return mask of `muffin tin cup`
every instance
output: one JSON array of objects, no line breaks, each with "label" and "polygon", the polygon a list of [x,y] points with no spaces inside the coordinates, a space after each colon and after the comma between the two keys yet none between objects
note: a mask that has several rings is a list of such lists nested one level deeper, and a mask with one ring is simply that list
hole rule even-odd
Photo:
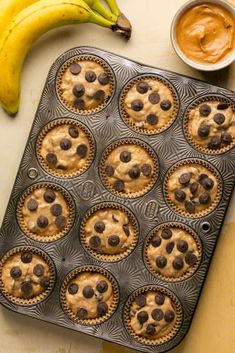
[{"label": "muffin tin cup", "polygon": [[[86,251],[99,260],[107,262],[114,262],[119,261],[131,254],[131,253],[137,245],[139,229],[137,221],[135,217],[132,212],[122,205],[117,203],[113,203],[105,202],[107,203],[102,203],[96,205],[90,209],[88,211],[84,216],[81,224],[80,231],[80,235],[82,244]],[[127,215],[130,222],[134,231],[134,236],[133,241],[129,247],[124,252],[117,254],[110,254],[100,253],[94,250],[87,244],[85,231],[86,223],[93,214],[98,211],[103,210],[107,210],[105,209],[110,209],[119,210],[123,212]]]},{"label": "muffin tin cup", "polygon": [[[202,247],[201,242],[199,237],[191,228],[186,225],[182,223],[176,222],[168,222],[170,223],[165,223],[161,224],[152,230],[147,237],[145,241],[144,248],[144,259],[146,266],[153,275],[163,280],[163,281],[172,282],[177,282],[186,280],[196,272],[200,264],[202,255]],[[165,229],[170,227],[171,228],[175,228],[187,231],[193,238],[196,244],[199,255],[197,260],[195,264],[188,269],[183,275],[175,277],[165,276],[159,272],[156,271],[152,266],[148,258],[147,251],[149,245],[153,236],[155,235],[157,231]]]},{"label": "muffin tin cup", "polygon": [[[158,157],[150,146],[144,142],[138,139],[129,138],[125,139],[118,140],[106,148],[102,155],[99,169],[101,178],[106,188],[114,194],[122,198],[136,198],[141,196],[149,192],[157,181],[158,176],[159,166]],[[153,173],[148,185],[137,192],[129,193],[124,193],[116,191],[110,184],[108,179],[105,173],[105,163],[107,158],[112,151],[116,148],[123,145],[136,145],[142,147],[149,155],[152,159],[154,167],[153,169]]]},{"label": "muffin tin cup", "polygon": [[[94,139],[91,133],[87,127],[78,121],[71,119],[64,118],[60,118],[53,121],[48,124],[43,128],[38,137],[36,147],[37,157],[43,169],[44,169],[50,174],[57,177],[62,178],[73,178],[78,176],[84,173],[90,166],[94,158],[96,148]],[[56,170],[52,169],[45,161],[41,154],[42,145],[43,141],[49,131],[58,126],[62,126],[65,125],[69,125],[77,127],[85,133],[89,143],[90,152],[86,162],[84,166],[76,171],[70,172],[63,172],[58,169]]]},{"label": "muffin tin cup", "polygon": [[[110,273],[106,270],[100,267],[96,266],[83,266],[85,267],[80,267],[73,270],[67,275],[63,282],[60,292],[60,297],[61,305],[66,315],[74,322],[82,325],[91,326],[100,324],[104,322],[110,318],[116,310],[118,305],[119,299],[119,290],[118,285],[116,281]],[[97,318],[91,319],[86,319],[82,320],[77,318],[77,317],[69,307],[66,300],[66,291],[69,283],[78,275],[85,272],[90,273],[100,273],[108,279],[112,285],[113,293],[113,300],[109,310],[106,315]]]},{"label": "muffin tin cup", "polygon": [[[68,109],[72,112],[76,113],[80,115],[90,115],[95,114],[104,109],[112,98],[114,94],[115,88],[115,77],[113,72],[111,68],[106,61],[102,60],[100,57],[93,55],[78,55],[71,58],[67,61],[61,66],[57,75],[56,87],[57,95],[61,103]],[[107,97],[104,102],[100,104],[96,108],[90,109],[78,109],[73,106],[67,102],[63,97],[63,93],[61,89],[61,84],[63,75],[69,66],[74,63],[78,63],[82,61],[92,61],[100,65],[105,71],[108,75],[110,80],[109,82],[110,86],[110,96]]]},{"label": "muffin tin cup", "polygon": [[[169,290],[164,287],[154,285],[151,285],[140,288],[130,295],[125,304],[124,309],[124,323],[127,330],[134,339],[138,341],[143,345],[152,346],[160,345],[169,342],[176,335],[180,328],[182,324],[183,318],[183,314],[181,304],[178,298]],[[141,294],[148,292],[152,292],[152,291],[161,293],[166,295],[172,300],[173,306],[175,310],[176,316],[176,320],[175,324],[170,332],[162,337],[160,337],[157,339],[150,339],[142,337],[134,332],[131,326],[130,321],[130,311],[132,303],[136,300],[134,299]]]},{"label": "muffin tin cup", "polygon": [[235,117],[235,103],[234,103],[229,99],[224,96],[218,95],[208,95],[195,100],[187,109],[185,114],[184,123],[184,130],[185,136],[189,143],[196,149],[202,152],[202,153],[216,155],[225,153],[232,149],[235,145],[235,138],[234,136],[233,142],[228,145],[229,146],[225,146],[222,148],[213,150],[206,147],[204,147],[198,143],[197,142],[192,136],[190,132],[189,125],[189,121],[190,117],[189,116],[192,109],[197,108],[200,104],[210,102],[224,102],[228,103],[230,107],[232,107]]},{"label": "muffin tin cup", "polygon": [[[38,248],[30,246],[25,246],[21,247],[13,248],[9,251],[1,258],[0,265],[0,290],[5,297],[11,302],[18,305],[23,306],[30,306],[35,305],[44,300],[48,297],[52,290],[54,286],[55,280],[56,275],[54,265],[48,255]],[[50,282],[48,287],[40,294],[34,297],[28,299],[20,298],[16,297],[8,292],[5,288],[5,286],[2,280],[2,270],[7,260],[12,256],[18,253],[24,252],[28,251],[34,254],[38,255],[48,264],[50,273]]]},{"label": "muffin tin cup", "polygon": [[[179,108],[179,101],[178,96],[173,86],[167,80],[162,77],[157,75],[150,74],[148,75],[142,75],[138,76],[130,81],[124,88],[122,92],[121,91],[119,106],[120,104],[120,110],[121,116],[126,125],[138,133],[146,135],[153,135],[158,134],[164,131],[170,127],[174,122],[178,114]],[[153,79],[165,85],[170,91],[171,92],[174,103],[174,108],[171,116],[167,124],[164,125],[160,128],[150,129],[146,129],[141,127],[135,126],[137,125],[129,121],[129,116],[125,109],[125,103],[124,101],[127,94],[130,89],[139,82],[141,82],[145,80],[150,80],[148,79]]]},{"label": "muffin tin cup", "polygon": [[[164,189],[164,194],[166,201],[173,210],[178,214],[179,214],[184,217],[189,218],[199,218],[204,217],[211,213],[218,206],[222,196],[223,185],[221,176],[217,170],[209,163],[204,160],[194,158],[196,159],[192,159],[182,160],[180,161],[174,165],[169,169],[165,178],[163,189]],[[170,199],[167,186],[169,180],[174,171],[176,171],[179,167],[187,165],[188,164],[195,164],[203,166],[207,168],[216,177],[218,185],[218,188],[216,196],[214,200],[210,206],[206,209],[198,212],[192,213],[187,212],[181,209],[175,205],[171,199]]]},{"label": "muffin tin cup", "polygon": [[[24,191],[23,195],[21,196],[17,207],[16,214],[19,226],[24,234],[35,241],[47,243],[55,241],[65,236],[70,230],[73,224],[75,216],[75,208],[73,200],[69,194],[64,189],[57,185],[49,182],[34,184]],[[24,205],[25,200],[33,191],[42,188],[47,188],[51,190],[57,191],[61,193],[67,203],[69,210],[70,217],[67,220],[67,224],[65,228],[61,231],[56,234],[52,235],[41,235],[30,231],[25,223],[23,214],[22,213],[22,209]]]}]

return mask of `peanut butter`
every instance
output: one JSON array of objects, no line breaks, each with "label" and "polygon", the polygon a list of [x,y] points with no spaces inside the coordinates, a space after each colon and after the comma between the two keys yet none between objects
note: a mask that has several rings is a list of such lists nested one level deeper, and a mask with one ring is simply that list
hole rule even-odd
[{"label": "peanut butter", "polygon": [[229,55],[235,48],[235,19],[227,9],[212,3],[205,3],[191,8],[183,14],[178,23],[176,32],[178,44],[185,55],[190,59],[197,62],[207,64],[212,64],[221,61]]}]

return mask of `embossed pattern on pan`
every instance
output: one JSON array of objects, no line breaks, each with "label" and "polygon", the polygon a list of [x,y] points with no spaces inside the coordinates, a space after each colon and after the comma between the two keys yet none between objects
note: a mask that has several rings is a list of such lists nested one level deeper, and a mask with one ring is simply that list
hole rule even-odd
[{"label": "embossed pattern on pan", "polygon": [[[50,70],[15,182],[0,232],[0,258],[17,248],[36,247],[51,260],[56,276],[54,290],[41,300],[23,305],[10,299],[4,292],[0,290],[0,304],[13,311],[115,343],[144,353],[162,353],[173,348],[180,343],[187,333],[191,323],[233,191],[235,179],[235,148],[230,148],[222,153],[210,153],[198,148],[186,137],[185,126],[186,115],[195,102],[208,102],[212,98],[221,97],[235,106],[235,95],[232,91],[171,72],[144,65],[96,48],[79,47],[68,51],[59,57]],[[146,134],[130,126],[122,116],[120,99],[125,88],[137,78],[149,76],[161,78],[162,88],[166,83],[168,92],[175,92],[176,97],[174,118],[165,130]],[[109,261],[92,253],[83,242],[83,225],[90,210],[106,204],[119,205],[133,216],[136,222],[135,241],[120,259]],[[156,274],[147,265],[145,257],[145,245],[149,235],[161,224],[186,224],[192,232],[192,236],[199,248],[197,264],[193,255],[187,255],[187,261],[192,264],[193,270],[183,275],[176,281]],[[70,315],[63,307],[61,292],[65,279],[76,269],[89,267],[108,273],[117,286],[117,300],[110,312],[102,301],[105,297],[91,285],[96,296],[87,299],[95,302],[96,307],[101,300],[99,307],[100,322],[91,307],[85,307],[95,324],[81,319],[87,312],[81,309],[77,318],[74,302],[76,298],[82,299],[83,285],[76,297],[67,297],[74,312]],[[47,217],[53,224],[58,214],[65,216],[58,204],[63,207],[68,204],[71,217],[62,232],[55,234],[45,243],[45,236],[28,234],[25,225],[21,224],[19,205],[24,199],[24,193],[30,190],[37,193],[37,185],[55,185],[65,201],[46,203]],[[143,324],[144,329],[149,323],[147,341],[141,326],[137,327],[137,337],[132,332],[124,318],[129,315],[123,308],[134,292],[143,288],[158,288],[168,295],[172,294],[172,302],[179,311],[177,329],[170,331],[176,317],[168,313],[165,321],[165,308],[147,306],[148,322]],[[55,152],[65,168],[71,165],[70,153],[76,149],[78,140],[76,129],[84,131],[91,138],[92,154],[88,164],[78,173],[67,173],[65,169],[47,168],[40,159],[40,137],[46,127],[53,127],[58,130]],[[63,101],[58,90],[61,77],[72,65],[73,85],[79,84],[70,95],[70,99],[87,99],[87,108],[89,100],[88,94],[83,92],[86,81],[80,82],[77,75],[79,58],[95,58],[91,66],[96,72],[96,79],[91,96],[98,90],[108,91],[110,81],[110,97],[94,109],[83,110],[68,106]],[[179,162],[197,160],[200,168],[208,168],[208,179],[202,178],[204,187],[190,175],[182,177],[180,187],[190,200],[197,197],[196,204],[198,212],[188,214],[183,208],[184,204],[179,202],[175,209],[173,196],[169,202],[164,185]],[[36,224],[40,209],[33,196],[25,213],[30,229]],[[187,253],[185,241],[173,245],[163,238],[164,253],[167,244],[167,254],[180,256],[176,249],[182,252],[182,259]],[[115,151],[130,141],[134,143],[137,158],[126,150],[115,155]],[[163,98],[155,94],[151,96],[154,108],[158,109]],[[44,217],[39,219],[39,233],[45,231],[47,222]],[[152,129],[156,121],[157,109],[148,119]],[[225,115],[225,105],[215,106],[216,112]],[[69,135],[63,124],[68,122],[74,126]],[[215,117],[218,127],[223,126],[223,119],[221,115]],[[118,234],[112,234],[111,245],[118,244]],[[157,337],[157,325],[166,327],[160,331],[165,334]],[[92,84],[95,74],[89,73],[87,82]],[[57,226],[65,225],[64,218],[59,216]],[[145,92],[147,86],[140,84],[138,93]],[[184,194],[180,192],[175,195],[181,202]],[[12,275],[17,277],[20,271],[14,268]],[[145,312],[139,316],[141,322],[147,317]],[[178,259],[175,265],[179,269],[183,263]],[[83,156],[86,148],[82,147],[78,152]],[[116,191],[113,187],[115,177],[118,181]],[[134,314],[131,321],[135,328],[136,318]],[[163,108],[168,109],[170,104],[164,101]],[[218,193],[214,193],[213,185],[218,185]],[[190,201],[187,205],[190,211],[194,211]],[[100,224],[96,228],[99,235],[102,228]],[[72,286],[69,291],[76,292],[76,286]],[[192,252],[193,241],[187,247]],[[94,292],[85,289],[86,296]],[[108,286],[101,284],[100,292]],[[106,170],[105,160],[111,163]],[[100,91],[96,98],[104,98]],[[197,203],[202,192],[201,204]],[[66,138],[60,134],[66,130]],[[226,135],[225,142],[231,139]],[[93,97],[89,104],[95,103]],[[165,325],[168,319],[171,325]],[[85,60],[80,62],[82,68]],[[160,265],[165,263],[161,258]],[[104,73],[99,77],[101,69]],[[49,161],[54,161],[51,155]],[[36,273],[40,274],[38,267]]]}]

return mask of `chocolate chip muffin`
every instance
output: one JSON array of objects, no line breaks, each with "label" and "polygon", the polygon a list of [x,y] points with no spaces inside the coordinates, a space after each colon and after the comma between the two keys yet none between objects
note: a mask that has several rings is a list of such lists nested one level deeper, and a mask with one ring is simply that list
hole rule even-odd
[{"label": "chocolate chip muffin", "polygon": [[88,112],[100,108],[110,99],[113,89],[113,78],[110,70],[105,66],[98,62],[94,59],[78,58],[77,61],[71,62],[67,68],[63,68],[59,78],[58,89],[60,97],[67,106],[72,109],[81,112]]},{"label": "chocolate chip muffin", "polygon": [[103,274],[96,272],[82,272],[75,277],[68,283],[65,294],[65,300],[67,309],[70,311],[74,319],[80,321],[87,321],[93,319],[93,322],[97,321],[97,323],[106,319],[108,313],[111,313],[114,303],[114,296],[112,283]]},{"label": "chocolate chip muffin", "polygon": [[155,341],[160,339],[170,334],[172,331],[176,323],[177,317],[176,307],[170,297],[160,292],[156,291],[149,291],[136,296],[135,301],[131,304],[130,311],[130,327],[133,332],[138,338],[147,339],[151,341]]},{"label": "chocolate chip muffin", "polygon": [[38,144],[38,154],[41,164],[51,173],[63,177],[69,177],[78,175],[85,171],[89,166],[94,153],[93,143],[90,134],[83,126],[71,121],[58,121],[53,123],[44,129],[39,137]]},{"label": "chocolate chip muffin", "polygon": [[51,282],[51,272],[48,264],[42,257],[37,254],[30,251],[25,251],[17,253],[10,256],[3,264],[1,272],[1,280],[3,287],[3,291],[8,295],[14,299],[12,300],[22,299],[27,300],[38,297],[39,301],[41,299],[41,295],[47,290]]},{"label": "chocolate chip muffin", "polygon": [[151,189],[156,178],[157,163],[153,153],[150,149],[145,149],[145,147],[139,144],[131,143],[125,143],[114,148],[107,156],[103,162],[102,171],[107,187],[113,191],[123,197],[133,197],[142,195]]},{"label": "chocolate chip muffin", "polygon": [[173,280],[182,278],[182,276],[192,274],[195,270],[199,262],[201,255],[201,251],[198,244],[192,234],[192,232],[178,226],[164,226],[152,232],[145,250],[146,259],[148,265],[153,272]]},{"label": "chocolate chip muffin", "polygon": [[234,146],[235,140],[235,111],[231,104],[227,102],[219,100],[211,100],[202,103],[193,108],[188,111],[187,118],[186,126],[187,134],[189,137],[197,147],[208,150],[212,152],[220,152],[221,148],[226,150]]},{"label": "chocolate chip muffin", "polygon": [[18,207],[18,217],[19,223],[23,231],[30,237],[36,240],[46,242],[58,239],[66,233],[71,224],[72,212],[69,205],[62,192],[50,188],[46,186],[33,189],[28,192],[26,190],[26,195],[21,201]]},{"label": "chocolate chip muffin", "polygon": [[82,236],[82,240],[84,243],[86,248],[91,251],[96,256],[100,257],[104,260],[110,260],[126,256],[132,250],[135,245],[137,240],[136,236],[137,234],[136,221],[123,209],[108,207],[105,206],[91,213],[91,214],[84,223],[83,228],[81,232]]},{"label": "chocolate chip muffin", "polygon": [[176,93],[167,83],[156,77],[144,77],[141,79],[135,80],[134,83],[130,84],[124,93],[122,106],[124,114],[125,121],[135,129],[139,130],[144,133],[157,133],[163,131],[171,125],[176,116],[178,107]]},{"label": "chocolate chip muffin", "polygon": [[168,176],[166,186],[167,199],[177,212],[181,212],[185,213],[189,216],[195,215],[196,216],[204,215],[210,212],[218,203],[220,196],[220,186],[218,178],[212,171],[203,165],[192,161],[185,164],[180,165]]}]

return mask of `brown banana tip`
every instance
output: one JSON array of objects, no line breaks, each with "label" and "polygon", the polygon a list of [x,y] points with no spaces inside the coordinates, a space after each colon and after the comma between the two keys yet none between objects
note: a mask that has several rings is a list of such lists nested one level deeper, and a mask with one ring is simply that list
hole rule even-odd
[{"label": "brown banana tip", "polygon": [[130,39],[132,31],[132,27],[130,22],[123,13],[118,18],[116,24],[112,26],[112,30],[121,34],[127,39]]}]

